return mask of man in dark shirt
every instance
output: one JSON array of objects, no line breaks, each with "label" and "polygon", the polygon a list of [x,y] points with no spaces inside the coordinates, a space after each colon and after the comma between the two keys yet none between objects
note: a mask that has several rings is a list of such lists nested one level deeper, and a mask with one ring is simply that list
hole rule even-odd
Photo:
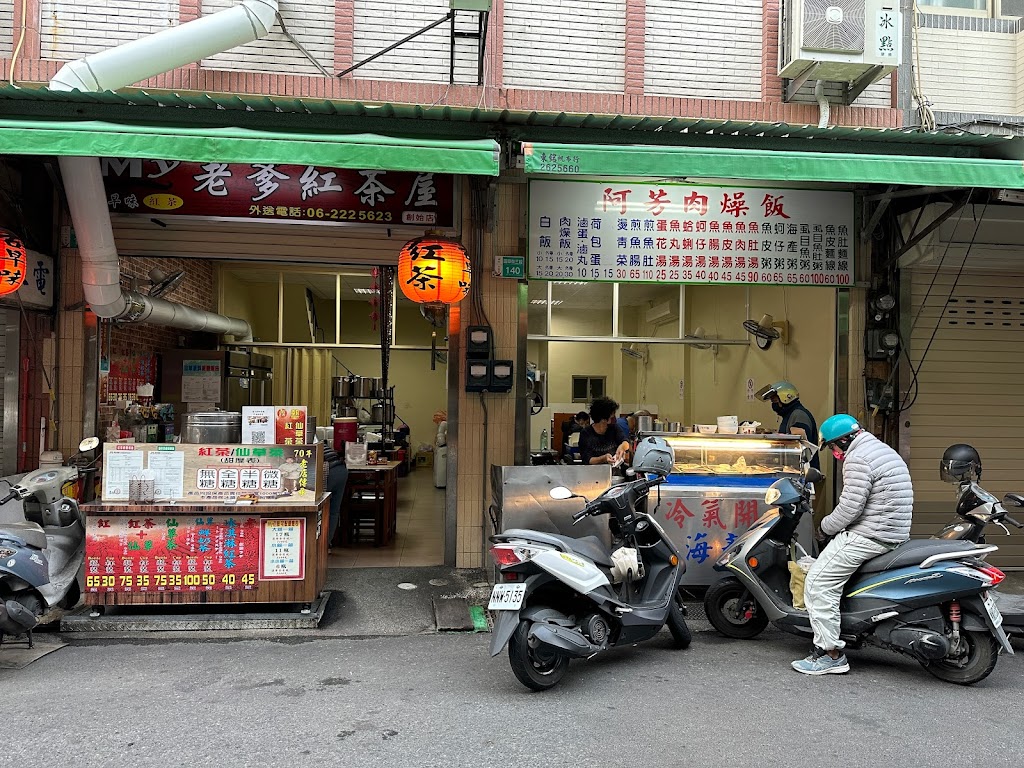
[{"label": "man in dark shirt", "polygon": [[[818,445],[819,437],[815,418],[799,399],[799,393],[794,385],[786,381],[780,381],[763,388],[756,393],[761,400],[771,402],[772,408],[781,420],[778,430],[780,434],[791,434],[798,435],[814,445]],[[814,484],[815,492],[812,514],[814,524],[818,525],[825,514],[825,483],[821,481]],[[814,452],[810,461],[812,467],[820,470],[819,452]]]},{"label": "man in dark shirt", "polygon": [[591,416],[585,411],[579,411],[573,419],[562,422],[561,426],[562,440],[562,450],[563,458],[567,458],[570,454],[578,451],[578,447],[570,446],[569,439],[572,434],[581,433],[591,423]]},{"label": "man in dark shirt", "polygon": [[629,448],[629,442],[616,422],[616,413],[620,405],[608,396],[595,399],[591,406],[590,413],[593,423],[581,432],[579,444],[580,454],[584,465],[597,465],[604,464],[615,465],[624,461]]}]

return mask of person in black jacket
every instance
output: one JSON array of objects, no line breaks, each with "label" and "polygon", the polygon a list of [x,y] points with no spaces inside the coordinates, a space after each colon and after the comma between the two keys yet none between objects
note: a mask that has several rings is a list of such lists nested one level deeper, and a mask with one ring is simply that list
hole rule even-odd
[{"label": "person in black jacket", "polygon": [[616,422],[616,414],[620,405],[609,397],[599,397],[590,406],[590,413],[593,423],[581,432],[579,447],[582,462],[586,465],[598,465],[602,464],[617,465],[624,461],[631,445]]},{"label": "person in black jacket", "polygon": [[573,419],[563,421],[560,427],[562,438],[562,456],[564,460],[572,452],[569,443],[569,439],[572,434],[581,433],[584,429],[590,425],[591,421],[590,415],[585,411],[580,411],[575,415]]}]

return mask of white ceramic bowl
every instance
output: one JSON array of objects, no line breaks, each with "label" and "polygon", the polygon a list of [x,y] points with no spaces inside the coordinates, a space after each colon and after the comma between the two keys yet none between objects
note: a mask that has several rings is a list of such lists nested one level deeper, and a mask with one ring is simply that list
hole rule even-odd
[{"label": "white ceramic bowl", "polygon": [[715,434],[718,430],[718,426],[716,425],[698,424],[697,427],[699,433],[704,434]]}]

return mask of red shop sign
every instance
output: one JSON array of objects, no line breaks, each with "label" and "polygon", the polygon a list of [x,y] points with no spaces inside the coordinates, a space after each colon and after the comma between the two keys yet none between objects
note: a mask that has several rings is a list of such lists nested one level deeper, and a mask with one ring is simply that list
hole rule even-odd
[{"label": "red shop sign", "polygon": [[123,214],[208,216],[268,221],[311,221],[329,223],[450,228],[454,227],[454,177],[444,174],[331,168],[327,167],[272,164],[189,163],[177,161],[107,158],[101,160],[110,212]]},{"label": "red shop sign", "polygon": [[87,592],[176,592],[243,591],[256,589],[259,566],[259,519],[251,517],[192,515],[154,509],[152,515],[90,517],[87,524],[85,577]]}]

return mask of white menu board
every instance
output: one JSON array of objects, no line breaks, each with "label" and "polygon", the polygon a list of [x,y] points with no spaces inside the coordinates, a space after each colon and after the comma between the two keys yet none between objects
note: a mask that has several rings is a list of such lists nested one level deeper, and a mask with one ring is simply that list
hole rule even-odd
[{"label": "white menu board", "polygon": [[185,456],[184,452],[175,450],[166,451],[158,450],[148,452],[148,468],[154,471],[156,481],[155,490],[155,497],[160,500],[167,499],[173,500],[184,497],[184,478]]},{"label": "white menu board", "polygon": [[186,403],[191,402],[209,403],[218,404],[221,400],[221,362],[216,360],[184,360],[182,364],[182,388],[181,400]]},{"label": "white menu board", "polygon": [[261,519],[261,550],[259,580],[302,580],[305,574],[305,522],[304,518],[286,519]]},{"label": "white menu board", "polygon": [[719,187],[669,183],[650,184],[625,181],[571,181],[531,180],[529,194],[529,278],[553,280],[730,284],[761,284],[840,287],[852,285],[854,250],[854,196],[852,192],[789,189],[773,187]]}]

